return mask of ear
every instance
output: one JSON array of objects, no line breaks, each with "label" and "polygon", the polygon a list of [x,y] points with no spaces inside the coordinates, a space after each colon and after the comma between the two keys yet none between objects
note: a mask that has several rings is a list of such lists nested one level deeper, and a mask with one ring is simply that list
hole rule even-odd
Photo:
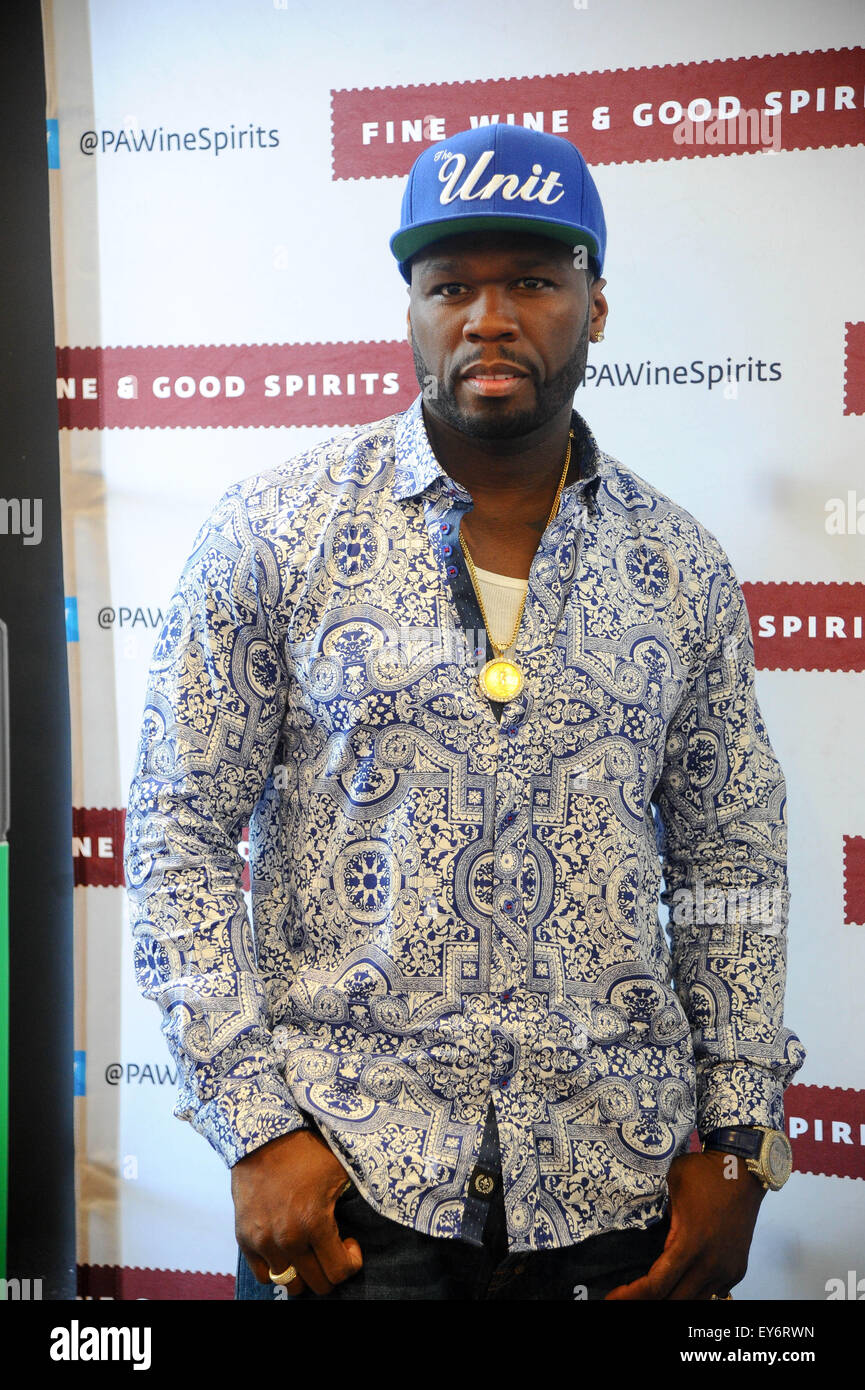
[{"label": "ear", "polygon": [[590,291],[590,335],[600,332],[604,333],[608,312],[608,304],[605,296],[602,292],[607,282],[604,278],[600,277],[592,283]]}]

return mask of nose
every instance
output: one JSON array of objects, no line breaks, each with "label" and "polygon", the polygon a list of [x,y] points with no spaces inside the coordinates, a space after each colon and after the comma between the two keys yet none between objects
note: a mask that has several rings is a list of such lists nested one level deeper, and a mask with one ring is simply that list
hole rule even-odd
[{"label": "nose", "polygon": [[470,342],[489,341],[515,341],[520,334],[512,303],[504,287],[488,285],[478,291],[469,308],[463,328],[463,336]]}]

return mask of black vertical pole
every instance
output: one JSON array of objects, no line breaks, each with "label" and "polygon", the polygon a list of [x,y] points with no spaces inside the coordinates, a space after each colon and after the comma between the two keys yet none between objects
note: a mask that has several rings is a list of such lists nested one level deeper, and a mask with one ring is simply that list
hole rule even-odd
[{"label": "black vertical pole", "polygon": [[71,796],[69,710],[61,546],[55,354],[51,281],[42,22],[38,0],[9,0],[0,7],[0,99],[3,109],[3,139],[0,143],[0,594],[0,617],[7,626],[10,735],[8,828],[10,959],[8,1280],[41,1280],[42,1298],[72,1298],[75,1292],[74,1210]]}]

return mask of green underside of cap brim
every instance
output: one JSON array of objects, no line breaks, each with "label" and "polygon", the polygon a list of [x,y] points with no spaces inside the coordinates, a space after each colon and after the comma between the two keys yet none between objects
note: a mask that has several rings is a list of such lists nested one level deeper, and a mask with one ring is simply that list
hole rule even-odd
[{"label": "green underside of cap brim", "polygon": [[511,230],[550,238],[571,246],[584,245],[590,253],[597,257],[598,247],[596,239],[588,230],[564,225],[560,222],[550,221],[534,216],[522,216],[502,214],[485,214],[470,216],[453,216],[406,230],[392,238],[391,248],[398,261],[403,264],[422,249],[444,239],[480,230],[503,231]]}]

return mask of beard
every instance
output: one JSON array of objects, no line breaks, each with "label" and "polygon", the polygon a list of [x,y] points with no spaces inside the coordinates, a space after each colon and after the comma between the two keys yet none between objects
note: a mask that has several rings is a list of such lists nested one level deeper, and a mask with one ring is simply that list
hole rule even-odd
[{"label": "beard", "polygon": [[417,379],[425,401],[432,413],[462,433],[473,438],[497,439],[514,438],[529,434],[541,427],[558,414],[567,403],[571,402],[584,377],[588,352],[589,310],[573,352],[561,371],[544,382],[534,368],[516,358],[504,348],[497,348],[496,355],[499,360],[510,362],[528,371],[535,387],[535,403],[533,408],[490,411],[486,418],[461,409],[456,399],[455,388],[461,369],[453,371],[448,379],[438,379],[430,370],[419,350],[412,332],[412,348]]}]

